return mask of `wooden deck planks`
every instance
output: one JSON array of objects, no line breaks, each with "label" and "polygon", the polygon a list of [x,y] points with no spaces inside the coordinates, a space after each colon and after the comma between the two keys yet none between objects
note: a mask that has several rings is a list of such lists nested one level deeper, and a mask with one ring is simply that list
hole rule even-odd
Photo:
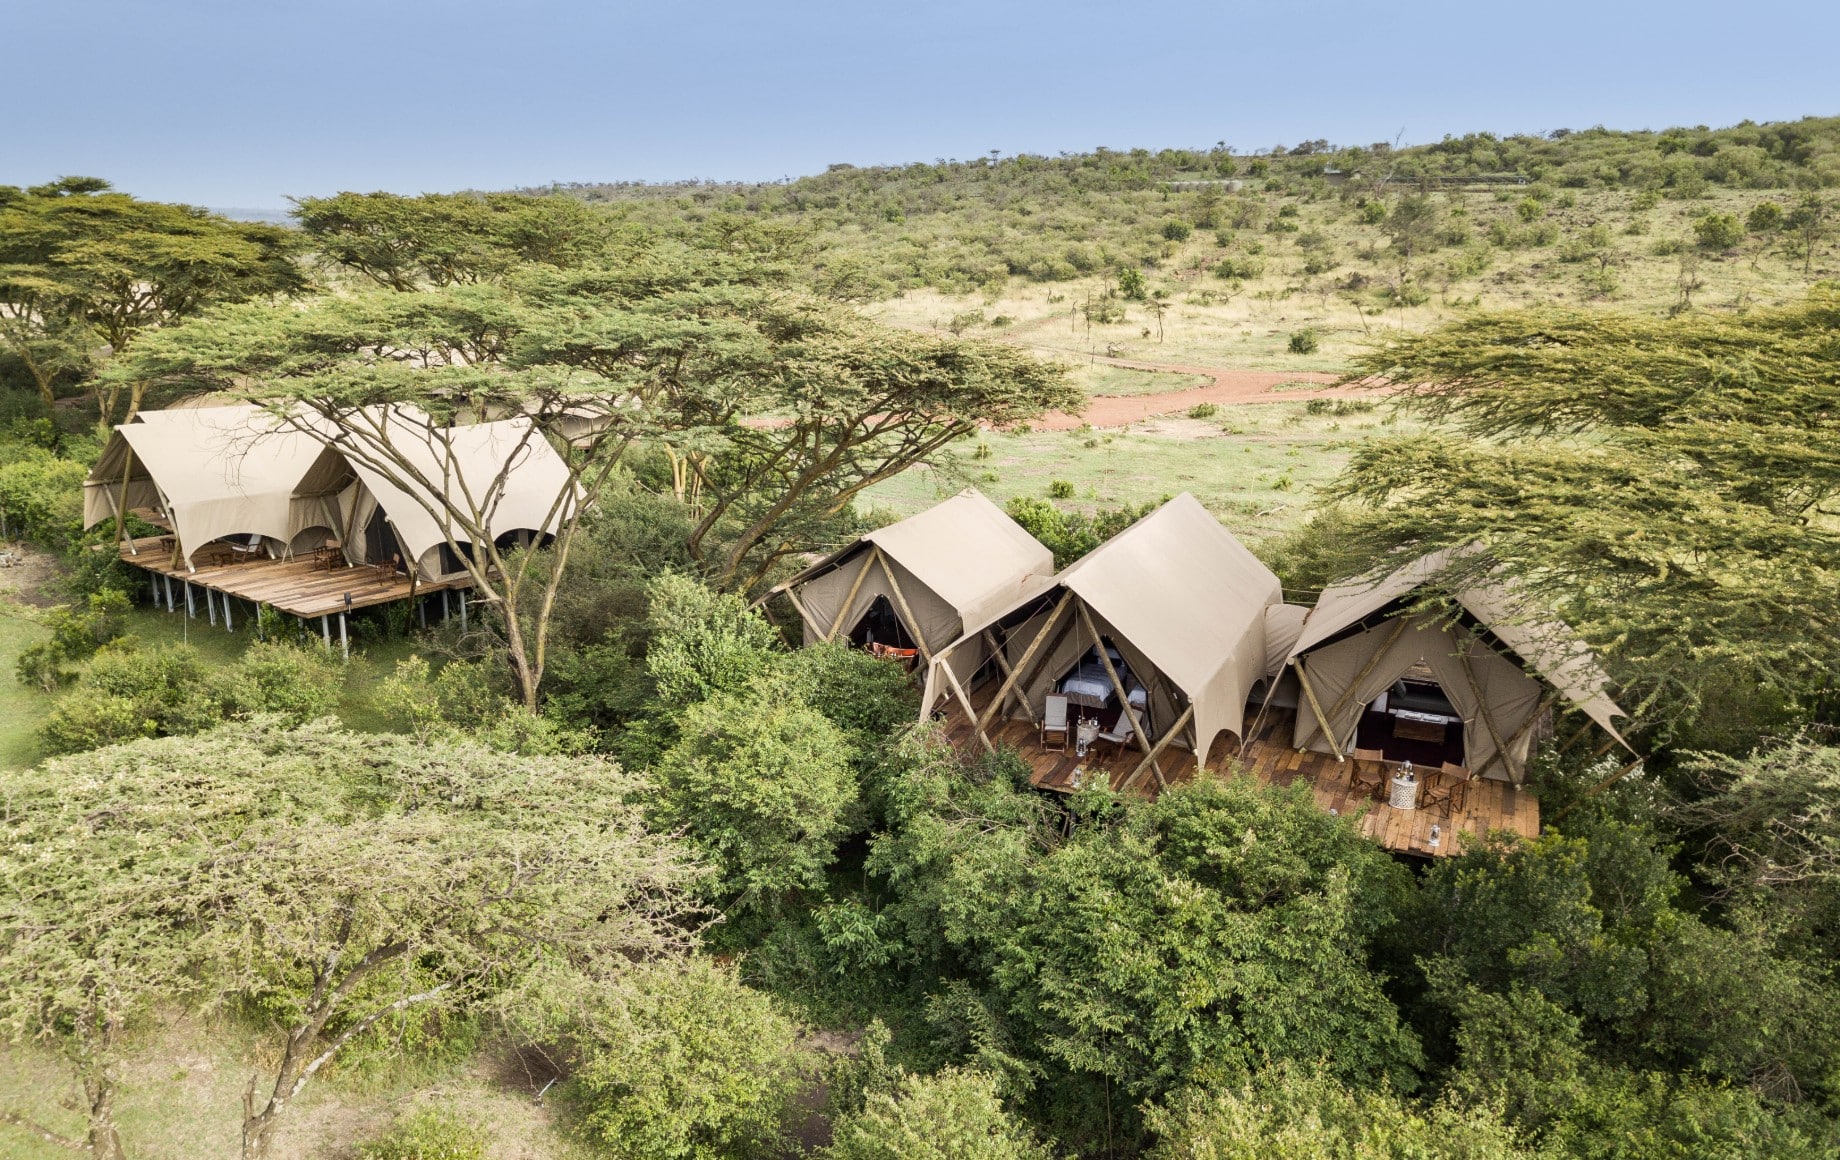
[{"label": "wooden deck planks", "polygon": [[124,562],[158,575],[168,576],[257,604],[266,604],[291,615],[312,618],[404,600],[415,594],[470,587],[466,580],[412,584],[406,576],[380,577],[372,567],[347,567],[327,571],[310,558],[286,560],[263,559],[187,570],[182,563],[176,567],[157,536],[134,541],[135,553],[124,546],[120,555]]},{"label": "wooden deck planks", "polygon": [[[1319,807],[1340,816],[1356,817],[1360,833],[1389,850],[1424,857],[1445,857],[1461,853],[1466,842],[1475,841],[1492,830],[1507,830],[1530,839],[1539,836],[1538,798],[1503,781],[1485,780],[1472,783],[1465,805],[1446,818],[1439,809],[1394,810],[1391,805],[1351,792],[1352,761],[1337,762],[1332,755],[1292,749],[1292,713],[1283,710],[1269,715],[1260,734],[1237,759],[1229,750],[1230,737],[1217,742],[1209,769],[1217,773],[1237,772],[1265,784],[1287,786],[1300,781],[1309,786]],[[1090,775],[1104,773],[1114,786],[1134,768],[1142,755],[1127,751],[1121,760],[1108,745],[1102,754],[1084,760],[1074,757],[1071,742],[1066,753],[1040,749],[1037,730],[1026,721],[998,721],[990,729],[992,743],[1011,748],[1029,765],[1031,785],[1054,792],[1071,792],[1075,767]],[[954,704],[947,716],[947,737],[965,754],[980,751],[970,719]],[[1171,784],[1195,776],[1195,755],[1171,748],[1161,758]],[[971,694],[978,711],[994,690],[987,688]],[[1135,792],[1144,797],[1154,792],[1154,779],[1147,779]],[[1432,826],[1440,828],[1438,845],[1431,845]]]}]

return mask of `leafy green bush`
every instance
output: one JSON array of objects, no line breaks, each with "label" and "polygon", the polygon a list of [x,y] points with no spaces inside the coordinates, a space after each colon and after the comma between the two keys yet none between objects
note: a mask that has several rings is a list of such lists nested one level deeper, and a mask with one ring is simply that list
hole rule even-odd
[{"label": "leafy green bush", "polygon": [[44,448],[11,442],[0,443],[0,507],[8,533],[51,548],[62,548],[74,543],[81,533],[83,484],[89,469],[81,462],[59,456]]},{"label": "leafy green bush", "polygon": [[862,1110],[841,1117],[834,1128],[833,1143],[819,1154],[825,1160],[1048,1160],[1052,1152],[1035,1140],[1027,1124],[1007,1114],[997,1098],[993,1077],[975,1070],[947,1069],[930,1076],[904,1076],[895,1091],[867,1093]]},{"label": "leafy green bush", "polygon": [[1316,331],[1312,328],[1304,328],[1291,334],[1288,341],[1288,348],[1291,353],[1304,355],[1316,353],[1319,349],[1319,339]]},{"label": "leafy green bush", "polygon": [[1075,485],[1069,481],[1056,479],[1050,482],[1047,493],[1050,498],[1059,499],[1072,499],[1076,493]]},{"label": "leafy green bush", "polygon": [[360,1160],[484,1160],[490,1141],[488,1134],[478,1123],[451,1110],[437,1107],[423,1107],[398,1119],[388,1132],[375,1140],[359,1144],[357,1150]]},{"label": "leafy green bush", "polygon": [[1702,249],[1712,251],[1723,251],[1734,247],[1742,241],[1744,230],[1736,215],[1716,212],[1704,215],[1694,221],[1693,226],[1697,244]]},{"label": "leafy green bush", "polygon": [[[1138,301],[1143,300],[1147,294],[1147,285],[1142,271],[1137,268],[1128,266],[1118,269],[1118,293],[1127,300]],[[1095,317],[1095,321],[1101,320]]]},{"label": "leafy green bush", "polygon": [[1772,201],[1764,201],[1759,203],[1750,210],[1745,219],[1746,228],[1752,233],[1766,235],[1778,232],[1784,227],[1785,215],[1780,205]]},{"label": "leafy green bush", "polygon": [[586,1018],[574,1034],[583,1060],[570,1085],[587,1134],[611,1156],[636,1160],[699,1160],[767,1154],[782,1138],[784,1118],[798,1084],[801,1065],[796,1027],[768,997],[743,985],[733,968],[699,957],[680,963],[657,963],[638,968]]},{"label": "leafy green bush", "polygon": [[48,640],[23,650],[16,663],[16,675],[23,683],[50,693],[73,679],[74,673],[62,666],[84,661],[121,636],[126,626],[125,616],[130,606],[128,598],[118,590],[104,589],[88,596],[81,611],[63,605],[50,611],[44,620],[52,635]]},{"label": "leafy green bush", "polygon": [[1162,227],[1162,237],[1166,240],[1179,243],[1188,240],[1192,232],[1192,228],[1187,222],[1172,219],[1165,222]]},{"label": "leafy green bush", "polygon": [[1185,415],[1192,419],[1205,419],[1213,417],[1218,414],[1219,409],[1216,404],[1209,402],[1203,402],[1190,407]]}]

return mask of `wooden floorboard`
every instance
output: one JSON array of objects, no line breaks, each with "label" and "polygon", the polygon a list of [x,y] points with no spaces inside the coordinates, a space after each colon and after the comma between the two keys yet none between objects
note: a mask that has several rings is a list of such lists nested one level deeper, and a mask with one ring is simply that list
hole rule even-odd
[{"label": "wooden floorboard", "polygon": [[[1287,786],[1300,782],[1309,786],[1319,807],[1335,815],[1354,817],[1360,833],[1389,850],[1424,857],[1450,857],[1494,830],[1506,830],[1529,839],[1539,836],[1539,803],[1535,796],[1504,781],[1484,779],[1472,783],[1463,806],[1446,815],[1441,808],[1397,809],[1351,789],[1352,762],[1336,760],[1333,755],[1292,749],[1293,712],[1273,710],[1242,755],[1234,753],[1230,734],[1218,740],[1206,769],[1216,776],[1250,776],[1262,784]],[[1120,755],[1109,745],[1083,759],[1075,757],[1071,740],[1063,753],[1056,746],[1042,747],[1036,727],[1025,720],[996,720],[988,731],[993,745],[1013,749],[1029,767],[1031,784],[1046,791],[1072,792],[1076,773],[1082,786],[1101,780],[1117,788],[1139,763],[1143,753],[1134,749]],[[980,748],[971,718],[954,703],[947,711],[947,737],[967,755]],[[1158,758],[1170,783],[1179,783],[1196,775],[1194,754],[1170,748]],[[1156,779],[1148,774],[1126,792],[1141,796],[1157,793]],[[996,690],[989,684],[972,693],[975,711],[981,713]],[[1432,827],[1439,828],[1437,844],[1432,846]]]},{"label": "wooden floorboard", "polygon": [[259,605],[265,604],[292,615],[313,618],[400,601],[421,593],[470,587],[468,580],[412,584],[405,575],[382,577],[371,567],[346,567],[327,570],[310,557],[283,560],[260,559],[188,570],[183,563],[175,565],[159,537],[146,537],[120,549],[123,562],[157,575],[183,581]]}]

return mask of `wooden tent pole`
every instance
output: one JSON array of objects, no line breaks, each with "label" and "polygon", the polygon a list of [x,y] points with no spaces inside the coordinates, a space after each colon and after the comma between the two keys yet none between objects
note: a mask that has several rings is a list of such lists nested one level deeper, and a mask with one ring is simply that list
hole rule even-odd
[{"label": "wooden tent pole", "polygon": [[1183,727],[1194,715],[1194,704],[1192,700],[1177,720],[1146,755],[1119,789],[1127,790],[1136,784],[1141,778],[1146,769],[1154,770],[1160,791],[1167,788],[1167,783],[1161,772],[1154,764],[1155,759]]},{"label": "wooden tent pole", "polygon": [[[1121,712],[1128,715],[1141,750],[1148,753],[1152,743],[1145,737],[1136,713],[1131,710],[1126,691],[1110,659],[1100,635],[1085,606],[1081,604],[1078,608],[1079,616],[1101,660],[1115,693],[1120,698]],[[1160,767],[1157,772],[1161,783]]]},{"label": "wooden tent pole", "polygon": [[[1541,698],[1535,709],[1508,740],[1508,748],[1516,747],[1529,729],[1535,726],[1539,719],[1556,701],[1559,695],[1557,690],[1551,690]],[[1479,778],[1493,766],[1499,757],[1505,764],[1507,750],[1498,749],[1496,755],[1472,776]]]},{"label": "wooden tent pole", "polygon": [[[969,696],[960,684],[948,663],[942,660],[939,665],[947,682],[964,707],[967,717],[971,716],[973,709]],[[995,748],[983,730],[973,730],[987,753],[994,755]]]},{"label": "wooden tent pole", "polygon": [[1646,761],[1644,757],[1637,757],[1595,785],[1568,804],[1547,822],[1548,825],[1555,825],[1563,820],[1579,803],[1608,789]]},{"label": "wooden tent pole", "polygon": [[870,544],[869,558],[865,560],[837,613],[829,630],[825,633],[824,641],[832,641],[841,627],[867,575],[874,556],[879,554],[879,545]]},{"label": "wooden tent pole", "polygon": [[880,552],[877,545],[876,560],[889,584],[894,595],[900,612],[906,619],[922,658],[930,665],[932,660],[932,655],[920,627],[884,554]]},{"label": "wooden tent pole", "polygon": [[[1466,638],[1457,658],[1472,696],[1476,699],[1478,714],[1496,748],[1498,754],[1504,750],[1503,742],[1474,675],[1469,658],[1469,646],[1478,640],[1473,634],[1466,634]],[[1484,762],[1484,769],[1489,766],[1492,762]]]},{"label": "wooden tent pole", "polygon": [[816,627],[815,622],[801,601],[797,597],[792,588],[788,587],[782,590],[794,608],[800,615],[803,623],[808,626]]},{"label": "wooden tent pole", "polygon": [[[115,540],[119,544],[125,537],[126,498],[134,461],[133,451],[130,445],[126,454],[118,498],[114,506],[116,519]],[[130,540],[130,552],[135,555],[139,554]],[[124,437],[124,446],[128,445]]]},{"label": "wooden tent pole", "polygon": [[996,695],[976,721],[976,729],[982,734],[1000,709],[1011,690],[1025,673],[1050,632],[1054,629],[1074,595],[1068,591],[1055,606],[1049,617],[999,689]]},{"label": "wooden tent pole", "polygon": [[[1323,720],[1325,716],[1314,688],[1308,677],[1303,658],[1300,656],[1292,659],[1291,663],[1296,672],[1309,704],[1319,723]],[[1345,759],[1333,734],[1325,730],[1323,735],[1330,745],[1333,754],[1338,763]]]},{"label": "wooden tent pole", "polygon": [[[991,631],[987,627],[980,635],[990,649],[993,658],[1006,677],[1011,673],[1012,669],[1007,660],[1002,647],[997,641]],[[1025,697],[1022,702],[1022,706],[1031,724],[1039,725],[1039,720],[1033,712],[1032,706]],[[972,711],[968,701],[966,706],[968,715]]]},{"label": "wooden tent pole", "polygon": [[[1305,736],[1301,748],[1307,746],[1318,730],[1327,735],[1331,725],[1331,717],[1343,710],[1362,684],[1377,666],[1379,662],[1403,634],[1408,622],[1407,617],[1397,617],[1394,629],[1380,649],[1372,654],[1365,665],[1330,709],[1330,717],[1319,717],[1315,728]],[[1357,715],[1356,726],[1358,731],[1359,719]]]}]

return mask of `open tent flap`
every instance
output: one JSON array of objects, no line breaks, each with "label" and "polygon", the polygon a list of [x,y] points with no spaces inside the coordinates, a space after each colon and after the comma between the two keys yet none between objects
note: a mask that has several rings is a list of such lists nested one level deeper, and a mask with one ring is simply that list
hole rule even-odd
[{"label": "open tent flap", "polygon": [[[1302,661],[1309,683],[1329,720],[1328,726],[1344,755],[1350,750],[1364,708],[1421,661],[1428,667],[1463,722],[1467,767],[1481,771],[1496,752],[1494,735],[1513,744],[1503,763],[1510,781],[1522,782],[1533,730],[1523,728],[1540,707],[1541,684],[1469,633],[1454,630],[1427,616],[1384,621],[1372,628],[1310,652]],[[1334,752],[1327,735],[1318,727],[1314,710],[1306,704],[1297,711],[1293,745],[1321,752]]]}]

